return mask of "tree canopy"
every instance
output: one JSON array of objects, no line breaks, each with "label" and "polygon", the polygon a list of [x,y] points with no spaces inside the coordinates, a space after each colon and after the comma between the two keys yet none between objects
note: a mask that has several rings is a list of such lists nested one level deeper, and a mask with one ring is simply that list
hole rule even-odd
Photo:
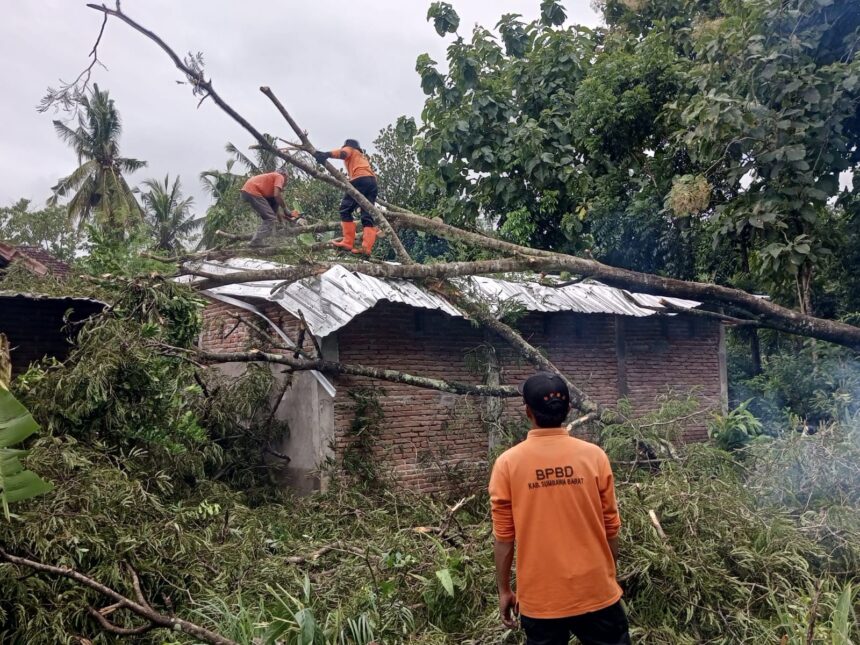
[{"label": "tree canopy", "polygon": [[[448,48],[446,74],[425,54],[416,65],[427,98],[416,140],[423,189],[440,200],[439,212],[452,224],[471,224],[485,217],[512,241],[560,251],[589,251],[609,264],[686,278],[707,275],[730,281],[752,271],[761,286],[795,285],[796,304],[809,312],[813,273],[837,247],[833,222],[843,214],[829,205],[835,197],[848,198],[840,184],[840,173],[858,170],[858,103],[860,99],[860,63],[856,56],[860,8],[851,0],[756,0],[752,2],[676,2],[672,0],[610,0],[602,6],[606,27],[594,30],[565,24],[564,10],[557,2],[543,2],[541,18],[526,24],[517,14],[504,14],[493,31],[478,25],[469,39],[458,34]],[[430,14],[440,35],[458,31],[452,7],[436,2]]]}]

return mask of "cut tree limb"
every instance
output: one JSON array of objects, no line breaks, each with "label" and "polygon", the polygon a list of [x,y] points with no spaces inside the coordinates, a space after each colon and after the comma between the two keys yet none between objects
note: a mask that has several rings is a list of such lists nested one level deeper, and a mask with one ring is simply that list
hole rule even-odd
[{"label": "cut tree limb", "polygon": [[[613,267],[593,260],[521,246],[482,234],[457,228],[440,221],[405,211],[389,211],[389,217],[395,224],[480,248],[511,254],[522,254],[545,259],[547,270],[565,270],[578,274],[586,274],[607,285],[642,293],[675,297],[711,303],[725,304],[748,311],[756,317],[760,326],[835,343],[860,351],[860,327],[804,314],[776,304],[765,298],[741,290],[715,284],[687,281]],[[538,261],[537,271],[544,267]]]},{"label": "cut tree limb", "polygon": [[[136,573],[132,571],[133,584],[136,600],[122,594],[88,576],[68,567],[49,565],[30,559],[13,555],[0,548],[0,560],[38,572],[71,580],[112,600],[115,604],[100,611],[89,608],[90,615],[97,619],[104,629],[118,635],[134,635],[157,628],[162,628],[180,632],[213,645],[240,645],[236,642],[201,626],[183,619],[163,614],[152,608],[143,595]],[[108,621],[105,616],[120,609],[125,609],[147,621],[147,624],[136,628],[121,628]]]},{"label": "cut tree limb", "polygon": [[[344,188],[349,187],[348,193],[356,200],[360,207],[372,213],[380,226],[386,233],[398,259],[405,264],[411,264],[413,261],[399,238],[382,212],[362,194],[354,188],[348,180],[327,160],[323,165],[330,175],[338,181],[342,183]],[[306,131],[301,128],[269,87],[264,86],[259,89],[275,106],[302,142],[302,149],[313,155],[317,150],[310,141]]]}]

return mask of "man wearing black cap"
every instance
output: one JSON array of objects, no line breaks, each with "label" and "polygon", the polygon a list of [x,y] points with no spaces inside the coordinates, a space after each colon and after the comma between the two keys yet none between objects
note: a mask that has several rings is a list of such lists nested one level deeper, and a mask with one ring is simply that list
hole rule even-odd
[{"label": "man wearing black cap", "polygon": [[[328,158],[344,160],[350,182],[371,204],[375,204],[378,194],[377,180],[369,161],[362,150],[358,141],[354,139],[347,139],[341,148],[329,152],[317,151],[314,156],[317,162],[324,164]],[[341,219],[342,237],[339,241],[333,241],[332,245],[357,254],[370,255],[379,232],[375,226],[373,214],[361,207],[361,220],[363,227],[361,248],[355,248],[356,227],[353,213],[360,205],[351,195],[345,194],[340,205],[339,214]]]},{"label": "man wearing black cap", "polygon": [[[542,372],[530,377],[522,387],[527,416],[533,426],[526,440],[503,453],[495,462],[489,486],[495,541],[496,575],[502,623],[511,628],[516,628],[516,613],[520,614],[528,645],[567,645],[572,634],[585,645],[630,645],[628,622],[620,601],[622,592],[615,579],[620,524],[611,469],[607,455],[596,445],[571,437],[563,425],[570,409],[570,392],[559,375]],[[515,595],[510,583],[515,544],[517,555],[517,589]]]}]

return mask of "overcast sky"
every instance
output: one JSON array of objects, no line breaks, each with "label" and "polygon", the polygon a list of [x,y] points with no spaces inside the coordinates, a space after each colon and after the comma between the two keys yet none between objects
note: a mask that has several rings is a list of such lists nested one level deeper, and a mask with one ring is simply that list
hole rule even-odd
[{"label": "overcast sky", "polygon": [[[401,115],[419,116],[424,99],[414,67],[417,56],[425,52],[442,62],[451,37],[442,40],[425,17],[430,0],[147,0],[123,0],[124,11],[159,34],[180,53],[203,51],[208,75],[222,96],[261,130],[286,136],[286,126],[257,87],[269,84],[319,147],[333,147],[354,136],[368,146],[379,130]],[[100,24],[100,15],[85,7],[85,0],[0,0],[0,87],[4,88],[0,108],[0,206],[24,197],[43,204],[56,180],[76,168],[76,155],[56,137],[51,121],[58,115],[38,113],[35,108],[48,86],[74,78],[83,69]],[[187,193],[195,196],[200,212],[207,206],[197,177],[202,170],[225,167],[224,143],[231,141],[243,149],[252,143],[249,136],[208,100],[200,109],[169,60],[154,44],[121,23],[110,21],[98,55],[108,68],[97,70],[93,79],[110,92],[123,119],[121,154],[147,161],[149,166],[128,178],[134,185],[147,178],[180,174]],[[493,27],[503,13],[516,12],[530,19],[539,13],[540,0],[452,0],[461,18],[460,34],[469,35],[474,24]],[[566,0],[569,21],[594,26],[599,21],[588,0]]]}]

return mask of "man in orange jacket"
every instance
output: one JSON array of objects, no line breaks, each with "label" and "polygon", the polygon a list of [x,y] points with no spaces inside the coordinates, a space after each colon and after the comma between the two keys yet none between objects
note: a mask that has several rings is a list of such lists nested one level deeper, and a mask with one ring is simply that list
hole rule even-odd
[{"label": "man in orange jacket", "polygon": [[[501,619],[508,628],[516,628],[516,613],[520,613],[528,645],[567,645],[572,633],[585,645],[630,645],[628,622],[620,601],[623,592],[615,580],[620,520],[616,503],[612,470],[607,455],[596,445],[571,437],[562,425],[570,409],[569,389],[559,375],[543,372],[528,378],[522,389],[528,417],[533,427],[524,441],[503,453],[494,464],[489,486],[495,543],[496,574]],[[515,544],[517,553],[517,589],[515,595],[510,583]]]},{"label": "man in orange jacket", "polygon": [[[347,139],[341,148],[328,152],[318,151],[314,156],[318,163],[324,164],[328,158],[344,160],[350,182],[371,204],[375,204],[378,194],[378,187],[376,177],[366,156],[356,139]],[[360,205],[351,195],[345,194],[340,205],[339,214],[341,219],[342,237],[340,241],[331,242],[334,246],[345,249],[357,254],[370,255],[378,234],[372,214],[361,207],[361,220],[363,228],[361,249],[354,248],[356,233],[356,226],[353,213]]]},{"label": "man in orange jacket", "polygon": [[286,182],[286,170],[280,170],[254,176],[247,180],[240,191],[241,198],[246,201],[261,219],[260,223],[250,242],[251,246],[256,247],[263,246],[266,238],[270,236],[279,217],[281,210],[286,218],[295,221],[301,216],[297,211],[289,212],[283,199],[282,192]]}]

